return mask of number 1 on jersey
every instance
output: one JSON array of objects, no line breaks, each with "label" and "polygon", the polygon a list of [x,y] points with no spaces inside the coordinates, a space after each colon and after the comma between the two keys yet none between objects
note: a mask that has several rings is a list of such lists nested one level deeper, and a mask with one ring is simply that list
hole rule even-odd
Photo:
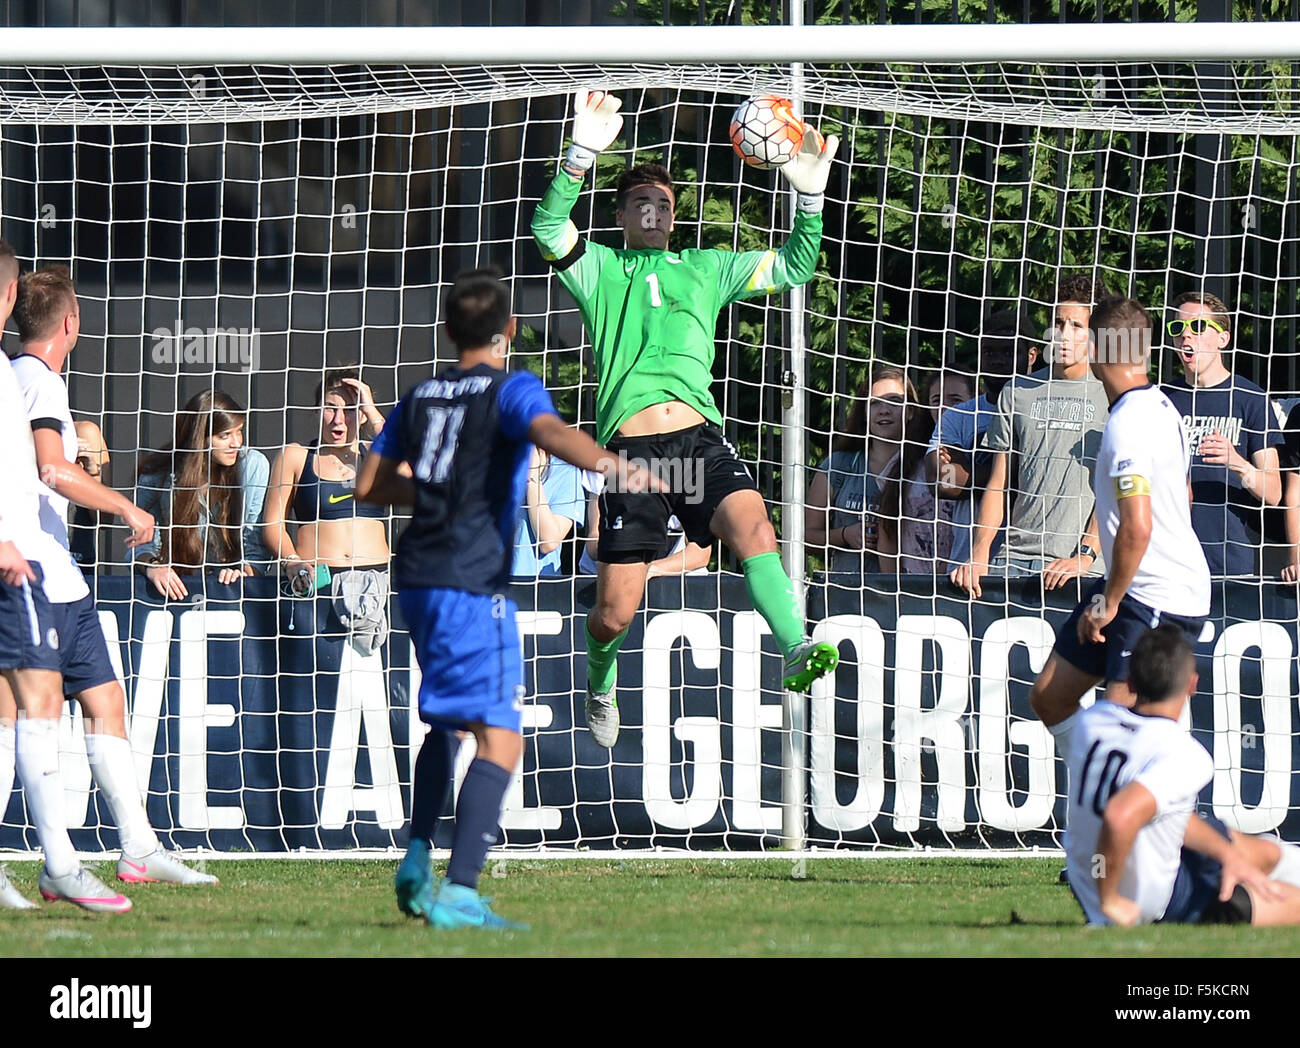
[{"label": "number 1 on jersey", "polygon": [[466,411],[464,406],[454,408],[432,407],[427,408],[427,425],[420,457],[413,472],[417,478],[425,482],[442,483],[447,480],[460,431]]},{"label": "number 1 on jersey", "polygon": [[649,285],[650,289],[650,302],[652,307],[660,307],[662,305],[657,274],[651,273],[646,276],[646,281]]}]

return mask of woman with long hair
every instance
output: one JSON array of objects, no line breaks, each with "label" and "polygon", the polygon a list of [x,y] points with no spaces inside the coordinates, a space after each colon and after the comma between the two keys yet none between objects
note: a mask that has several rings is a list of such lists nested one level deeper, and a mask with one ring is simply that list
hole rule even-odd
[{"label": "woman with long hair", "polygon": [[822,461],[810,485],[805,510],[805,543],[826,550],[826,567],[829,572],[874,573],[882,569],[878,555],[878,510],[888,467],[900,451],[904,434],[904,408],[908,401],[908,384],[904,371],[888,364],[874,364],[868,379],[858,388],[854,402],[842,431],[833,439],[830,455]]},{"label": "woman with long hair", "polygon": [[144,456],[139,467],[137,505],[154,515],[159,525],[153,542],[132,550],[135,564],[163,596],[182,600],[188,592],[181,577],[216,569],[219,583],[230,584],[265,567],[267,556],[258,527],[270,468],[264,454],[244,445],[245,410],[229,395],[216,389],[193,396],[176,416],[174,443],[159,453]]}]

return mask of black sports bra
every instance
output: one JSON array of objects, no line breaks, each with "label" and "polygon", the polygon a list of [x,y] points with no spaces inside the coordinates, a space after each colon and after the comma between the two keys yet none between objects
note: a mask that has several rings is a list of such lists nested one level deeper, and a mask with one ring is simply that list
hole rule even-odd
[{"label": "black sports bra", "polygon": [[[388,513],[383,506],[357,501],[355,497],[355,481],[338,481],[321,479],[315,469],[316,448],[314,444],[309,446],[302,474],[297,484],[293,505],[297,522],[302,523],[358,517],[385,519]],[[367,448],[363,448],[357,464],[358,470]]]}]

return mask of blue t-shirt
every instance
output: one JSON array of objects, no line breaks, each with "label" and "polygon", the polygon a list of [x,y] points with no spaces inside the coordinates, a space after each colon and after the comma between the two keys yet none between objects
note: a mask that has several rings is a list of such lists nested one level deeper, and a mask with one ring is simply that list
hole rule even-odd
[{"label": "blue t-shirt", "polygon": [[[545,469],[541,485],[551,512],[574,521],[575,528],[585,525],[586,494],[582,481],[582,472],[570,464],[552,456]],[[526,510],[521,515],[517,532],[511,574],[516,577],[550,576],[560,574],[562,545],[546,554],[539,554],[537,546],[538,539],[533,530],[530,516]]]},{"label": "blue t-shirt", "polygon": [[[929,443],[929,450],[947,447],[955,460],[970,470],[973,479],[977,472],[987,471],[993,454],[982,447],[984,435],[998,411],[997,404],[985,394],[943,410]],[[952,519],[953,539],[948,570],[953,570],[969,561],[972,547],[974,514],[972,497],[957,500]],[[1000,550],[1005,532],[1005,522],[991,548],[991,556]]]},{"label": "blue t-shirt", "polygon": [[394,572],[396,588],[442,587],[489,595],[505,592],[531,453],[528,429],[536,417],[556,413],[548,391],[531,371],[504,371],[482,363],[468,370],[452,365],[406,394],[372,447],[372,453],[409,464],[414,475],[415,501],[411,521],[397,545]]},{"label": "blue t-shirt", "polygon": [[[881,499],[881,478],[870,473],[866,455],[863,451],[834,451],[817,467],[827,473],[830,529],[863,525],[865,540],[877,526],[874,515],[879,508]],[[831,547],[827,570],[834,572],[875,573],[880,571],[878,556],[869,550],[846,550]]]},{"label": "blue t-shirt", "polygon": [[1216,387],[1195,390],[1182,380],[1160,387],[1181,415],[1191,451],[1192,525],[1201,542],[1212,575],[1250,575],[1256,572],[1256,548],[1261,530],[1262,504],[1243,489],[1240,477],[1225,465],[1208,465],[1198,451],[1202,440],[1215,431],[1226,437],[1240,455],[1250,462],[1258,451],[1284,444],[1269,399],[1261,388],[1249,380],[1233,375]]}]

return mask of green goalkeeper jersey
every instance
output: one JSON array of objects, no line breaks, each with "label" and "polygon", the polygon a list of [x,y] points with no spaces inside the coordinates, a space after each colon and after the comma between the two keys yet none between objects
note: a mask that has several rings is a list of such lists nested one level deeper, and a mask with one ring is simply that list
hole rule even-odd
[{"label": "green goalkeeper jersey", "polygon": [[649,406],[674,401],[685,403],[719,426],[722,419],[710,392],[715,351],[714,336],[718,314],[725,305],[746,297],[782,292],[811,279],[819,256],[822,215],[797,212],[791,235],[780,250],[741,252],[693,249],[681,251],[613,249],[581,238],[569,215],[582,187],[582,180],[560,171],[536,210],[531,229],[544,257],[557,269],[561,283],[575,297],[593,346],[597,385],[597,439],[604,445],[629,417]]}]

